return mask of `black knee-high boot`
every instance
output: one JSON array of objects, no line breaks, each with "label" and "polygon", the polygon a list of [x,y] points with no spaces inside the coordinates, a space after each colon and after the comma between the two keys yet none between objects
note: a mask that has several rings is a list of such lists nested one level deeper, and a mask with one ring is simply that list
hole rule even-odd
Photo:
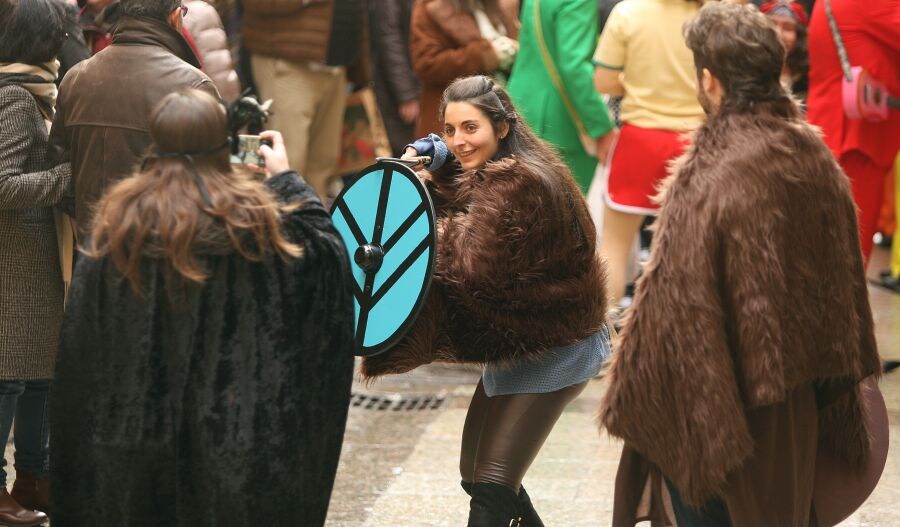
[{"label": "black knee-high boot", "polygon": [[[520,509],[522,516],[521,527],[545,527],[540,517],[534,507],[524,487],[525,486],[521,486],[518,495],[521,507]],[[472,489],[473,483],[461,479],[460,484],[464,491],[470,496],[472,495]]]},{"label": "black knee-high boot", "polygon": [[523,486],[521,486],[518,495],[520,503],[522,518],[521,527],[544,527],[543,523],[535,509],[528,495]]},{"label": "black knee-high boot", "polygon": [[472,488],[473,484],[472,482],[468,482],[464,480],[461,480],[460,483],[461,486],[468,496],[469,494],[470,498],[472,494]]},{"label": "black knee-high boot", "polygon": [[472,487],[469,517],[467,527],[521,527],[521,506],[517,492],[511,488],[504,485],[492,483],[474,483]]}]

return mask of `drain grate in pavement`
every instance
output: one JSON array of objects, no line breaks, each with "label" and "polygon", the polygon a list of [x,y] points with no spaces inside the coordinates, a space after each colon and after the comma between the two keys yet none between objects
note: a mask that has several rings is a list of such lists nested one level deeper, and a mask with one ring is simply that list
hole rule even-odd
[{"label": "drain grate in pavement", "polygon": [[396,394],[388,395],[373,395],[353,393],[351,400],[351,406],[368,410],[389,411],[410,411],[433,410],[440,408],[444,400],[443,396],[422,395],[418,396],[405,396]]}]

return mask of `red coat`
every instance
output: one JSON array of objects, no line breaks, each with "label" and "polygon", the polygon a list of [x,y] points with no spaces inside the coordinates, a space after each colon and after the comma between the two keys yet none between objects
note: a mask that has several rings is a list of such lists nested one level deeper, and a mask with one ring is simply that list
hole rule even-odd
[{"label": "red coat", "polygon": [[[808,33],[809,63],[808,120],[823,129],[825,141],[836,157],[853,150],[860,150],[877,165],[889,168],[900,148],[900,111],[893,109],[887,122],[875,123],[848,119],[843,112],[841,93],[842,71],[826,13],[824,1],[819,1],[814,6]],[[861,66],[886,86],[894,97],[900,96],[900,0],[831,0],[832,8],[852,66]]]}]

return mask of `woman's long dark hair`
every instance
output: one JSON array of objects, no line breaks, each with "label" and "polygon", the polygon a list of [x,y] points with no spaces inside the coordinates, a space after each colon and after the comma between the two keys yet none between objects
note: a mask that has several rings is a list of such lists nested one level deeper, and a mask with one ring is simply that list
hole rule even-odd
[{"label": "woman's long dark hair", "polygon": [[504,124],[508,125],[509,129],[505,137],[500,140],[498,152],[500,158],[515,156],[518,162],[539,174],[548,170],[559,171],[563,173],[570,174],[568,169],[554,149],[544,141],[537,137],[517,112],[507,92],[489,77],[480,75],[456,79],[444,91],[439,112],[439,121],[444,122],[446,108],[449,103],[464,102],[476,107],[490,119],[495,134],[499,135]]},{"label": "woman's long dark hair", "polygon": [[513,157],[520,168],[539,176],[548,190],[545,196],[553,210],[571,210],[577,221],[578,227],[585,236],[586,244],[594,244],[595,228],[579,189],[572,176],[568,166],[564,163],[555,149],[536,135],[518,113],[506,90],[487,76],[478,75],[456,79],[444,91],[439,112],[440,122],[444,121],[446,108],[449,103],[465,102],[477,108],[490,120],[495,134],[499,135],[505,123],[509,128],[504,138],[500,139],[497,158],[501,159]]},{"label": "woman's long dark hair", "polygon": [[139,294],[141,261],[149,256],[166,260],[168,275],[178,275],[186,282],[203,283],[208,276],[199,254],[222,254],[234,251],[250,261],[260,261],[271,252],[285,259],[302,255],[301,248],[289,242],[281,232],[280,214],[285,209],[262,183],[246,172],[232,169],[229,158],[225,109],[214,97],[198,90],[187,90],[169,95],[160,102],[151,116],[150,131],[154,152],[137,173],[113,186],[100,201],[93,225],[90,243],[85,249],[86,255],[96,258],[107,256]]}]

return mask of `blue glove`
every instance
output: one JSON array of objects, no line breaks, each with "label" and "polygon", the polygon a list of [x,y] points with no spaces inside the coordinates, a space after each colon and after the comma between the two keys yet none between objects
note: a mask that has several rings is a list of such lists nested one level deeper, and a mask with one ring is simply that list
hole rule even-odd
[{"label": "blue glove", "polygon": [[446,145],[438,135],[432,133],[428,136],[417,140],[406,146],[415,149],[418,156],[426,156],[431,157],[432,162],[424,167],[428,170],[431,171],[437,170],[447,162],[451,155]]}]

